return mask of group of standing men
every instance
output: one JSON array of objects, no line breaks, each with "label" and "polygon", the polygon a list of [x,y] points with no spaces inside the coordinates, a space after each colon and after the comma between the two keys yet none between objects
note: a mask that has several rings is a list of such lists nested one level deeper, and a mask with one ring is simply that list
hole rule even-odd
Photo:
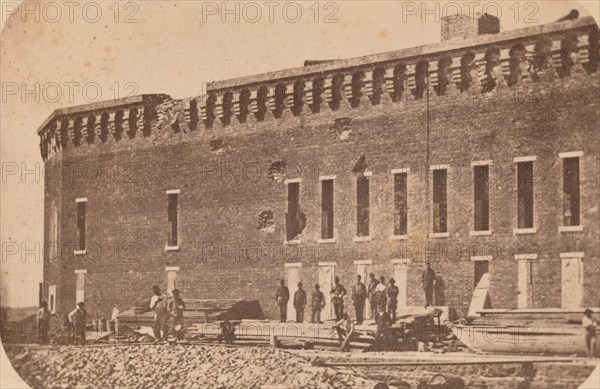
[{"label": "group of standing men", "polygon": [[[321,323],[320,314],[325,305],[325,296],[320,290],[320,285],[316,284],[311,296],[311,306],[312,310],[311,315],[311,323]],[[304,322],[304,311],[308,301],[306,292],[303,288],[302,281],[297,284],[298,288],[294,294],[293,301],[293,305],[296,312],[296,322],[300,323]],[[280,313],[280,322],[287,322],[287,307],[290,297],[290,293],[288,288],[285,284],[284,280],[280,280],[280,285],[277,289],[276,296],[276,300]]]},{"label": "group of standing men", "polygon": [[159,286],[153,286],[153,294],[150,300],[150,309],[154,311],[154,318],[153,329],[155,342],[166,341],[169,333],[169,326],[176,340],[183,340],[183,311],[185,308],[185,304],[183,300],[180,296],[180,291],[174,288],[171,295],[161,293]]},{"label": "group of standing men", "polygon": [[[79,302],[76,308],[68,314],[64,315],[62,327],[62,340],[70,344],[72,340],[76,344],[85,345],[86,341],[86,331],[88,314],[84,302]],[[38,342],[43,345],[50,343],[49,334],[51,313],[49,312],[47,301],[41,301],[40,306],[37,312],[36,316],[38,332]]]},{"label": "group of standing men", "polygon": [[368,296],[371,308],[371,317],[377,319],[386,312],[389,316],[393,323],[396,320],[399,289],[395,284],[395,280],[391,277],[386,284],[385,276],[381,275],[378,281],[374,273],[369,273],[370,281],[368,287]]},{"label": "group of standing men", "polygon": [[[364,308],[367,297],[371,303],[374,318],[376,314],[389,311],[395,321],[396,316],[397,298],[399,291],[394,280],[390,279],[386,287],[385,277],[381,276],[381,283],[375,279],[375,275],[371,273],[371,282],[368,289],[361,280],[361,276],[357,274],[357,281],[353,288],[351,297],[355,310],[358,324],[362,324],[364,315]],[[331,293],[331,301],[336,320],[341,320],[344,316],[344,297],[348,294],[345,288],[340,282],[339,277],[335,276]],[[312,310],[311,323],[321,323],[320,314],[325,305],[325,296],[320,290],[320,285],[316,284],[311,296],[311,306]],[[304,322],[304,311],[308,301],[306,292],[303,288],[302,282],[299,283],[293,298],[293,305],[296,312],[296,322],[300,323]],[[287,322],[287,307],[290,296],[290,292],[284,281],[280,279],[280,283],[276,293],[276,299],[279,309],[281,322]]]},{"label": "group of standing men", "polygon": [[[382,275],[378,280],[374,273],[370,273],[368,288],[362,281],[362,277],[358,274],[356,283],[353,287],[351,297],[355,311],[357,324],[363,324],[365,302],[369,300],[372,318],[376,320],[384,314],[388,315],[392,322],[396,321],[399,289],[395,284],[395,279],[389,278],[386,284],[386,278]],[[335,276],[331,293],[331,301],[336,320],[341,320],[344,316],[344,298],[348,292],[340,282],[339,277]],[[428,261],[426,269],[422,272],[422,286],[424,290],[426,299],[425,307],[434,306],[434,290],[437,276]],[[320,314],[325,305],[325,296],[320,290],[320,285],[316,284],[311,296],[311,323],[321,323]],[[302,282],[298,282],[298,287],[293,297],[293,305],[296,312],[296,322],[301,324],[304,320],[304,311],[308,301],[306,292],[303,288]],[[290,292],[284,281],[280,279],[280,283],[276,293],[276,301],[279,308],[281,322],[287,322],[287,308],[290,297]]]}]

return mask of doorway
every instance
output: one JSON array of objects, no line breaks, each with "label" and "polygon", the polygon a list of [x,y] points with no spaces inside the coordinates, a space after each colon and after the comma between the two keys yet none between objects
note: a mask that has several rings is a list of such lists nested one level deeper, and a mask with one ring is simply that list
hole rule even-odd
[{"label": "doorway", "polygon": [[396,286],[397,286],[399,290],[398,299],[397,297],[398,305],[398,309],[406,308],[408,306],[407,301],[408,275],[408,263],[405,261],[398,261],[394,263],[394,268],[393,272]]},{"label": "doorway", "polygon": [[[372,260],[359,260],[353,262],[356,266],[356,274],[361,276],[361,280],[367,289],[368,285],[369,279],[369,267],[372,263]],[[365,301],[365,304],[363,312],[363,320],[370,318],[371,309],[368,297]],[[354,283],[351,287],[354,288]]]},{"label": "doorway", "polygon": [[322,312],[321,319],[326,320],[330,319],[334,317],[332,304],[331,303],[331,291],[333,284],[333,279],[335,275],[335,263],[320,263],[319,266],[319,284],[322,291],[325,297],[325,307]]},{"label": "doorway", "polygon": [[583,270],[583,257],[571,256],[565,256],[561,255],[561,306],[564,308],[581,308],[583,304],[583,295],[584,290],[583,285],[584,275]]},{"label": "doorway", "polygon": [[489,260],[475,260],[474,263],[474,285],[476,288],[483,275],[489,272]]},{"label": "doorway", "polygon": [[533,304],[532,292],[533,286],[533,276],[532,272],[533,268],[533,261],[525,259],[519,259],[518,262],[518,295],[517,308],[531,308]]},{"label": "doorway", "polygon": [[285,265],[286,267],[286,283],[290,293],[290,299],[288,300],[287,311],[287,320],[295,319],[295,313],[296,313],[293,302],[294,295],[297,289],[297,285],[301,280],[300,275],[300,271],[301,263],[289,263]]}]

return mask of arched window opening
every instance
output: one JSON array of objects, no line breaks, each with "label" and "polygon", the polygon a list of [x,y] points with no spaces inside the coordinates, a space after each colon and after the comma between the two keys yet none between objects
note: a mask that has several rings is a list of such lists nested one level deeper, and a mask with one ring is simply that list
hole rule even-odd
[{"label": "arched window opening", "polygon": [[292,111],[294,116],[300,115],[302,111],[304,103],[304,94],[305,84],[303,80],[299,80],[294,83],[293,98],[293,104]]},{"label": "arched window opening", "polygon": [[238,121],[241,123],[245,123],[247,119],[247,117],[250,111],[249,104],[250,106],[250,100],[251,94],[249,90],[247,89],[243,89],[240,94],[239,101],[239,110]]},{"label": "arched window opening", "polygon": [[381,97],[384,92],[385,88],[385,73],[384,69],[380,68],[376,68],[373,72],[373,90],[371,100],[372,105],[379,105],[381,102]]},{"label": "arched window opening", "polygon": [[278,119],[282,117],[283,111],[285,107],[286,89],[286,85],[281,83],[276,85],[275,90],[275,108],[273,112],[274,117]]},{"label": "arched window opening", "polygon": [[196,99],[192,99],[190,102],[189,113],[189,127],[191,131],[193,131],[197,130],[198,122],[199,124],[199,113],[198,104]]},{"label": "arched window opening", "polygon": [[469,90],[472,84],[475,80],[472,79],[471,72],[475,64],[475,55],[471,52],[467,52],[461,59],[461,81],[460,88],[462,92]]},{"label": "arched window opening", "polygon": [[362,71],[358,71],[353,74],[352,79],[352,83],[351,87],[352,93],[351,105],[354,109],[360,106],[360,101],[362,97],[363,91],[362,92],[363,86],[363,81],[365,76]]},{"label": "arched window opening", "polygon": [[95,139],[95,130],[96,120],[95,115],[90,115],[87,119],[87,124],[86,128],[87,132],[87,143],[89,144],[93,144]]},{"label": "arched window opening", "polygon": [[534,68],[536,73],[542,72],[549,69],[552,65],[552,55],[551,51],[552,47],[552,41],[548,38],[542,38],[537,41],[535,46],[534,63]]},{"label": "arched window opening", "polygon": [[152,105],[150,105],[145,107],[143,111],[142,124],[143,128],[142,129],[143,136],[146,137],[150,136],[152,131],[152,123],[156,120],[158,116],[155,107]]},{"label": "arched window opening", "polygon": [[266,113],[268,109],[268,87],[261,87],[257,93],[257,111],[255,115],[258,122],[259,121],[263,121],[265,117]]},{"label": "arched window opening", "polygon": [[427,89],[429,81],[429,73],[428,68],[429,66],[427,61],[421,61],[416,65],[415,72],[415,86],[414,95],[416,99],[422,99]]},{"label": "arched window opening", "polygon": [[332,79],[330,108],[334,111],[339,110],[342,99],[344,96],[343,88],[344,84],[344,74],[335,74]]},{"label": "arched window opening", "polygon": [[74,121],[74,137],[73,142],[75,146],[80,146],[82,137],[82,119],[78,116]]},{"label": "arched window opening", "polygon": [[118,111],[115,115],[115,132],[114,134],[115,140],[120,141],[122,138],[123,129],[124,113],[123,111]]},{"label": "arched window opening", "polygon": [[579,52],[578,43],[578,39],[576,35],[570,35],[561,41],[561,60],[562,66],[561,75],[562,77],[570,75],[572,69],[575,64],[577,64]]},{"label": "arched window opening", "polygon": [[486,65],[485,72],[486,78],[484,86],[484,92],[488,92],[494,90],[498,84],[502,80],[498,80],[497,77],[503,77],[501,73],[500,64],[501,64],[500,57],[500,52],[498,48],[494,47],[487,50],[485,56]]},{"label": "arched window opening", "polygon": [[510,68],[509,86],[516,85],[520,81],[524,74],[527,65],[526,60],[526,51],[522,44],[515,44],[511,49],[509,54],[510,56],[509,66]]},{"label": "arched window opening", "polygon": [[453,82],[452,77],[452,71],[451,67],[452,63],[452,57],[445,57],[440,59],[438,63],[438,80],[437,91],[438,95],[444,95],[449,85]]},{"label": "arched window opening", "polygon": [[394,89],[392,99],[395,102],[401,102],[404,91],[404,83],[406,72],[406,65],[402,64],[394,67],[393,78],[393,87]]},{"label": "arched window opening", "polygon": [[221,121],[224,126],[230,125],[231,119],[233,115],[233,95],[231,92],[227,92],[223,95],[222,112],[223,110],[222,115]]},{"label": "arched window opening", "polygon": [[61,144],[62,148],[66,148],[68,146],[69,136],[68,130],[69,124],[69,120],[70,119],[66,118],[61,121],[60,131],[61,139]]},{"label": "arched window opening", "polygon": [[105,112],[101,115],[100,128],[100,139],[102,143],[103,143],[107,142],[109,134],[109,114]]},{"label": "arched window opening", "polygon": [[128,129],[127,134],[131,140],[134,138],[136,134],[138,129],[137,126],[138,112],[136,108],[132,108],[129,112],[129,119],[128,117],[129,125],[129,131]]},{"label": "arched window opening", "polygon": [[319,113],[320,111],[321,105],[323,102],[324,80],[322,77],[318,77],[313,80],[312,95],[312,106],[311,108],[313,113]]},{"label": "arched window opening", "polygon": [[213,94],[209,94],[209,96],[207,97],[205,109],[206,109],[206,119],[204,120],[205,126],[205,127],[209,129],[212,128],[216,117],[215,113],[216,101],[216,96]]}]

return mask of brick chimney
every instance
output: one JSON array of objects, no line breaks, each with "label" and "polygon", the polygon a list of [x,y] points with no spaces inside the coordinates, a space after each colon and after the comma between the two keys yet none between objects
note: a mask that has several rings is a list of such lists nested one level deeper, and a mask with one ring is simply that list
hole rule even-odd
[{"label": "brick chimney", "polygon": [[492,15],[486,14],[476,14],[472,17],[468,15],[460,14],[441,17],[441,40],[445,41],[458,38],[462,39],[485,34],[496,34],[500,32],[500,22],[498,18]]}]

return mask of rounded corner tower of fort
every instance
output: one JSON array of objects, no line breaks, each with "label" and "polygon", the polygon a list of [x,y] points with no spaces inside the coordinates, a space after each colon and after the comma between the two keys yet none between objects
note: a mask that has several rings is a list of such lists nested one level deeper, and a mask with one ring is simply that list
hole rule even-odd
[{"label": "rounded corner tower of fort", "polygon": [[84,302],[94,318],[108,318],[113,308],[126,309],[149,297],[153,284],[169,290],[176,286],[185,298],[233,298],[258,300],[267,317],[277,317],[275,290],[281,278],[294,290],[299,280],[310,289],[318,282],[327,297],[334,274],[350,287],[358,273],[365,279],[370,272],[395,278],[400,289],[399,307],[424,305],[420,274],[429,260],[437,273],[436,304],[450,307],[463,317],[467,313],[474,289],[484,273],[488,273],[491,303],[494,308],[534,308],[598,306],[600,292],[595,283],[600,277],[600,229],[599,30],[592,17],[573,18],[524,29],[500,32],[498,23],[485,15],[485,22],[451,18],[443,21],[441,43],[344,60],[307,61],[307,66],[211,83],[205,95],[178,100],[163,94],[144,95],[56,110],[38,129],[41,155],[46,164],[45,191],[45,249],[43,293],[53,314],[68,313],[78,300]]}]

